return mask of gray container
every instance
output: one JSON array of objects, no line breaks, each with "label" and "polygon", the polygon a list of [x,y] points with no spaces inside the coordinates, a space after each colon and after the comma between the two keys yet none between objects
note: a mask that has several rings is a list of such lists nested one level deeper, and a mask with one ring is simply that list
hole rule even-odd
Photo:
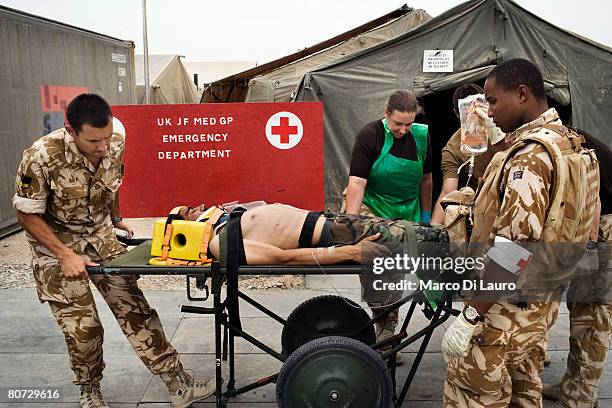
[{"label": "gray container", "polygon": [[0,237],[15,231],[19,228],[12,205],[12,198],[15,192],[15,175],[24,150],[43,135],[63,126],[65,107],[71,98],[84,91],[101,95],[111,104],[131,104],[136,102],[135,81],[134,42],[118,39],[5,7],[0,6],[0,227]]}]

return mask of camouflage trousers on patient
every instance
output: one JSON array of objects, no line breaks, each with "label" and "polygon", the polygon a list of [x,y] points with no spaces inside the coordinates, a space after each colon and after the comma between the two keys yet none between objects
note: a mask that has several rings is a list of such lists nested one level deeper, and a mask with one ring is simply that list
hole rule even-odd
[{"label": "camouflage trousers on patient", "polygon": [[536,302],[523,309],[510,303],[495,303],[486,314],[484,323],[479,325],[470,343],[467,357],[450,359],[445,379],[443,400],[444,407],[461,408],[529,408],[540,407],[542,403],[542,386],[539,374],[543,367],[544,354],[538,343],[542,341],[550,322],[554,322],[558,311],[558,302]]},{"label": "camouflage trousers on patient", "polygon": [[[178,354],[167,340],[157,312],[150,306],[137,284],[138,276],[123,276],[91,275],[90,279],[104,298],[122,330],[138,356],[145,365],[153,374],[172,373],[182,369]],[[105,364],[103,358],[103,338],[104,332],[89,283],[82,279],[62,279],[61,289],[68,302],[48,301],[52,312],[64,335],[72,369],[75,375],[74,384],[99,383]],[[37,259],[38,268],[44,270],[45,275],[61,274],[60,265],[50,257]],[[86,250],[86,255],[95,262],[100,262],[95,251],[89,245]]]},{"label": "camouflage trousers on patient", "polygon": [[[348,245],[356,243],[366,237],[380,233],[380,237],[376,242],[386,247],[390,252],[390,256],[401,255],[405,254],[408,239],[407,228],[414,231],[411,245],[417,245],[417,242],[438,243],[449,240],[443,227],[413,226],[414,223],[400,220],[382,218],[375,216],[369,208],[362,204],[359,215],[336,214],[331,229],[331,242],[335,245]],[[402,291],[379,291],[372,288],[372,274],[360,274],[360,281],[362,288],[362,296],[371,308],[374,316],[387,312],[390,308],[384,307],[399,301],[402,297]],[[377,324],[377,333],[384,329],[393,331],[398,323],[398,309],[392,311]],[[384,275],[375,276],[376,279],[382,278],[390,282],[395,282],[403,279],[403,273],[397,273],[393,275],[386,275],[391,272],[387,270]]]},{"label": "camouflage trousers on patient", "polygon": [[[376,323],[377,328],[377,332],[379,332],[383,329],[388,329],[394,331],[398,323],[399,308],[392,311],[384,318],[380,322]],[[373,316],[384,313],[387,309],[383,307],[394,302],[392,301],[388,302],[367,302],[368,306],[371,308]],[[376,216],[369,207],[362,203],[359,211],[359,215],[371,217],[376,217]],[[341,213],[346,213],[346,188],[342,193],[342,202]],[[362,293],[365,289],[366,284],[363,275],[359,275],[360,283],[362,287]],[[399,300],[398,297],[395,301]]]}]

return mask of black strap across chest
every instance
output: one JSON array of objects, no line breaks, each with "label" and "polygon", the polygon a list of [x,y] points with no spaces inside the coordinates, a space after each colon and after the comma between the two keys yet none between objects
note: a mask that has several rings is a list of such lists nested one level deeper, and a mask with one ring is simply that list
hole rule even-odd
[{"label": "black strap across chest", "polygon": [[299,248],[307,248],[312,247],[312,240],[316,224],[319,218],[322,213],[318,212],[309,212],[307,215],[302,228],[299,239]]}]

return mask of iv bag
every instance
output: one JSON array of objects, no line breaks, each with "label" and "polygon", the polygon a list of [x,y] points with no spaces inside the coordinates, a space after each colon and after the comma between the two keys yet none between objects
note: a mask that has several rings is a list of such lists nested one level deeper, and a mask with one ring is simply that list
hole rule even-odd
[{"label": "iv bag", "polygon": [[476,109],[476,113],[484,120],[485,131],[487,136],[488,141],[491,145],[495,145],[501,141],[505,138],[505,134],[500,128],[496,126],[492,119],[488,116],[487,112],[488,108],[488,104],[482,105]]},{"label": "iv bag", "polygon": [[483,153],[487,150],[488,142],[487,133],[485,127],[485,120],[475,111],[478,109],[488,108],[484,95],[480,94],[475,94],[467,97],[458,101],[458,107],[460,116],[461,128],[461,152],[469,156],[475,156]]}]

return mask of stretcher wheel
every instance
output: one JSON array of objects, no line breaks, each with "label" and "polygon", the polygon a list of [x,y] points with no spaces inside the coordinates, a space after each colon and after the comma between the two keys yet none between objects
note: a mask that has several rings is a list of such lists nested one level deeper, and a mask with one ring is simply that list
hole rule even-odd
[{"label": "stretcher wheel", "polygon": [[333,295],[325,295],[310,299],[297,306],[288,317],[287,322],[294,324],[301,329],[301,333],[293,329],[288,325],[284,326],[281,339],[282,355],[287,357],[299,347],[311,340],[322,337],[334,335],[350,337],[369,345],[376,343],[375,331],[372,324],[368,324],[370,317],[363,308],[352,300]]},{"label": "stretcher wheel", "polygon": [[279,373],[276,388],[277,403],[280,408],[313,407],[325,408],[329,407],[374,408],[386,408],[393,407],[393,385],[389,370],[377,351],[359,341],[346,337],[330,336],[313,340],[301,346],[286,360]]}]

